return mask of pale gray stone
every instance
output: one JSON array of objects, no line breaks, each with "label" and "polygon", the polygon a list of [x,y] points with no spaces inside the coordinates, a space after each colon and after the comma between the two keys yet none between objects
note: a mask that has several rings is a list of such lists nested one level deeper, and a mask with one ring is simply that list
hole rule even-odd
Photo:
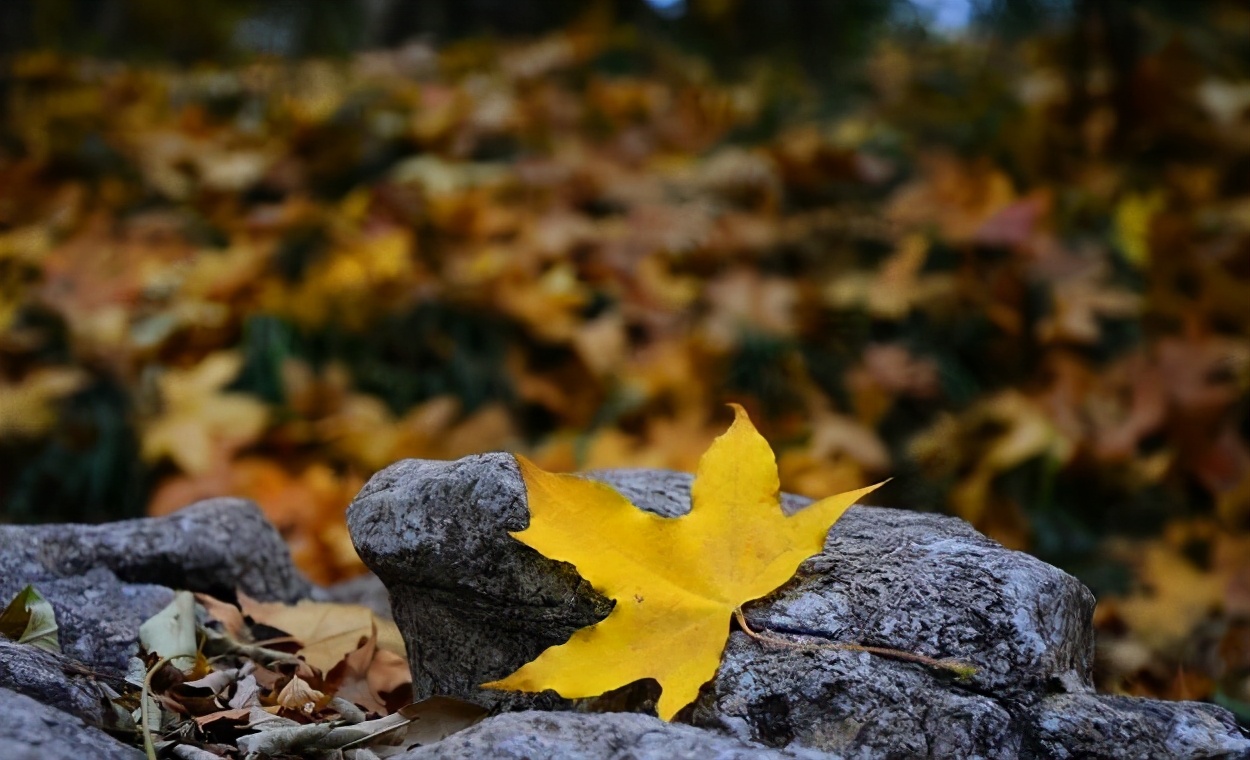
[{"label": "pale gray stone", "polygon": [[1166,758],[1178,760],[1204,758],[1250,758],[1250,735],[1238,727],[1231,713],[1217,706],[1193,702],[1173,702],[1133,697],[1087,694],[1049,696],[1031,715],[1024,736],[1024,755],[1037,759],[1074,760],[1081,758],[1106,758],[1110,760],[1130,760],[1134,758]]}]

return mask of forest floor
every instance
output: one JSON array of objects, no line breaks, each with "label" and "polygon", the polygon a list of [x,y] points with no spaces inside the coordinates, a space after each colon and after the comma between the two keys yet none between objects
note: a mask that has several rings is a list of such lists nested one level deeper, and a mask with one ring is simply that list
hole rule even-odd
[{"label": "forest floor", "polygon": [[1197,50],[1178,42],[1159,47],[1116,83],[1100,68],[1073,72],[1046,38],[1019,45],[939,39],[906,48],[885,40],[868,58],[858,104],[823,117],[819,93],[776,69],[725,81],[705,63],[620,30],[571,30],[526,43],[475,41],[361,54],[349,60],[261,61],[232,68],[165,69],[39,53],[17,59],[5,82],[0,141],[0,500],[8,520],[100,519],[173,510],[203,496],[253,497],[287,536],[298,564],[318,582],[332,582],[363,571],[344,526],[344,508],[371,473],[402,457],[452,458],[487,450],[522,451],[548,470],[632,466],[690,469],[740,401],[774,446],[785,490],[819,497],[893,476],[874,503],[957,514],[1009,547],[1027,550],[1077,575],[1099,594],[1099,687],[1107,691],[1219,702],[1250,720],[1250,195],[1249,84],[1212,75]]}]

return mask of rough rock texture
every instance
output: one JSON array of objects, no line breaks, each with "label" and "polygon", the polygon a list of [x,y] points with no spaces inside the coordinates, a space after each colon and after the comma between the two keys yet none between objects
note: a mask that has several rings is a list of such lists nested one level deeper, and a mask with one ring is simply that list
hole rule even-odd
[{"label": "rough rock texture", "polygon": [[0,755],[9,760],[140,760],[145,756],[140,750],[127,746],[101,730],[85,724],[78,718],[8,689],[0,688]]},{"label": "rough rock texture", "polygon": [[[964,660],[978,668],[964,683],[921,666],[857,652],[764,647],[737,631],[732,632],[719,673],[686,716],[692,722],[774,746],[808,746],[852,757],[1042,757],[1061,750],[1089,757],[1137,757],[1102,737],[1106,716],[1085,702],[1054,701],[1055,694],[1089,695],[1093,645],[1091,593],[1074,578],[1027,555],[1006,550],[955,518],[857,506],[832,528],[824,552],[805,563],[790,583],[747,609],[748,623],[810,642],[854,642]],[[349,527],[360,555],[387,586],[410,653],[416,695],[451,694],[503,709],[569,706],[551,693],[537,696],[483,691],[476,685],[505,675],[580,628],[600,620],[611,608],[570,566],[547,559],[507,535],[527,524],[524,487],[511,455],[489,454],[448,462],[404,460],[375,475],[348,510]],[[590,476],[611,483],[640,507],[669,517],[688,510],[690,475],[661,471],[603,471]],[[1184,732],[1179,758],[1222,748],[1250,752],[1250,743],[1232,727],[1219,734],[1214,708],[1182,704],[1170,708],[1176,720],[1212,726],[1211,733]],[[1141,728],[1165,743],[1168,727],[1157,724]],[[1063,730],[1042,731],[1063,715],[1072,720]],[[785,510],[800,509],[806,500],[786,496]]]},{"label": "rough rock texture", "polygon": [[1076,694],[1049,696],[1033,714],[1023,741],[1023,750],[1032,757],[1065,760],[1098,756],[1101,748],[1116,746],[1120,758],[1192,758],[1199,757],[1250,758],[1250,744],[1228,711],[1212,705],[1192,702],[1171,702],[1105,695]]},{"label": "rough rock texture", "polygon": [[95,726],[109,726],[114,718],[114,712],[107,702],[115,693],[110,685],[111,678],[103,678],[63,656],[41,650],[33,646],[15,643],[0,637],[0,689],[8,689],[65,711]]},{"label": "rough rock texture", "polygon": [[41,583],[49,579],[81,575],[94,568],[104,567],[128,583],[153,583],[229,597],[237,587],[257,599],[291,601],[308,596],[311,587],[292,565],[288,548],[257,507],[247,500],[222,498],[203,501],[165,517],[136,519],[99,525],[76,524],[0,526],[0,578],[7,584]]},{"label": "rough rock texture", "polygon": [[[63,654],[81,664],[112,674],[125,674],[128,659],[138,651],[138,628],[147,619],[158,612],[172,600],[173,592],[165,587],[146,584],[124,583],[105,567],[96,567],[79,576],[35,580],[36,589],[53,605],[59,629],[58,634]],[[0,582],[0,599],[9,600],[29,582],[19,577],[9,577]]]},{"label": "rough rock texture", "polygon": [[782,752],[688,726],[663,722],[654,717],[630,713],[582,714],[531,711],[498,715],[440,742],[395,756],[394,760],[447,760],[489,758],[500,760],[711,760],[781,760],[785,758],[830,758],[828,754],[812,751]]}]

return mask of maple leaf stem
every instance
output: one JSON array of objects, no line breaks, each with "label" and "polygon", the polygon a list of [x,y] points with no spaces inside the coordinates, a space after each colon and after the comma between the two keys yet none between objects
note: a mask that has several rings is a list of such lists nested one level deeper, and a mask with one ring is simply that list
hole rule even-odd
[{"label": "maple leaf stem", "polygon": [[768,632],[756,631],[747,622],[741,608],[735,608],[734,615],[742,631],[753,639],[762,643],[794,649],[816,649],[866,652],[875,655],[924,665],[928,667],[950,671],[963,679],[970,678],[976,671],[976,667],[962,661],[951,659],[938,659],[912,652],[890,648],[869,646],[846,642],[825,642],[821,643],[795,642],[772,635]]}]

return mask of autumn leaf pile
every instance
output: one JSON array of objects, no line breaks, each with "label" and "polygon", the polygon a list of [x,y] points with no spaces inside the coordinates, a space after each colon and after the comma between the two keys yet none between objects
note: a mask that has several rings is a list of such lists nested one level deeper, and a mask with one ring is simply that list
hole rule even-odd
[{"label": "autumn leaf pile", "polygon": [[[1250,427],[1244,396],[1250,376],[1250,188],[1245,181],[1250,80],[1211,67],[1185,39],[1163,39],[1128,72],[1109,73],[1107,61],[1073,72],[1058,41],[881,43],[864,64],[861,101],[832,117],[818,116],[819,95],[774,69],[723,81],[706,64],[622,31],[573,30],[528,43],[474,42],[361,54],[348,61],[256,62],[236,68],[174,70],[37,54],[16,59],[7,75],[0,152],[0,496],[11,520],[167,512],[206,495],[254,497],[288,538],[300,567],[326,583],[362,570],[343,525],[343,509],[369,474],[401,457],[450,458],[484,450],[518,450],[549,471],[624,465],[690,469],[727,421],[726,400],[745,404],[776,451],[782,488],[818,497],[894,476],[889,505],[952,511],[1009,546],[1027,549],[1078,574],[1100,593],[1100,685],[1111,690],[1242,703],[1250,699]],[[1218,25],[1230,46],[1245,25]]]},{"label": "autumn leaf pile", "polygon": [[[296,605],[257,601],[237,591],[237,605],[207,595],[178,590],[168,605],[138,626],[138,653],[131,657],[124,677],[105,674],[69,660],[62,663],[67,672],[101,679],[94,685],[111,711],[109,731],[145,748],[147,756],[245,757],[262,756],[298,757],[338,753],[350,747],[369,752],[368,757],[389,757],[413,746],[433,743],[482,719],[487,710],[462,700],[435,696],[412,704],[412,679],[399,631],[391,620],[378,618],[370,609],[358,605],[304,601]],[[58,654],[62,652],[54,608],[33,586],[26,586],[0,614],[0,637]]]}]

